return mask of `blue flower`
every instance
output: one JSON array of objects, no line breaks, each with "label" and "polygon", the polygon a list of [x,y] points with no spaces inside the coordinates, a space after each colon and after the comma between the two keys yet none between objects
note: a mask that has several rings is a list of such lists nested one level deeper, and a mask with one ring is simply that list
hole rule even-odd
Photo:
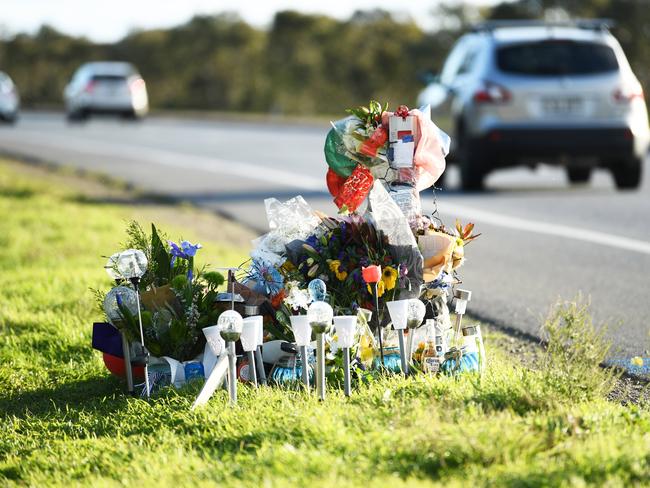
[{"label": "blue flower", "polygon": [[189,241],[181,241],[180,247],[172,241],[167,241],[170,246],[170,250],[172,257],[171,262],[171,266],[173,269],[176,258],[189,259],[195,256],[198,250],[198,249],[202,248],[201,244],[192,245]]},{"label": "blue flower", "polygon": [[277,294],[283,287],[283,277],[276,268],[261,261],[254,260],[248,272],[246,282],[251,281],[255,282],[254,290],[260,293],[263,293],[269,296]]},{"label": "blue flower", "polygon": [[[200,242],[194,245],[187,241],[183,241],[180,243],[180,247],[175,243],[169,240],[168,242],[172,256],[170,264],[171,268],[173,269],[177,258],[185,259],[190,260],[197,254],[198,249],[202,248]],[[187,274],[188,281],[193,281],[193,274],[192,265],[190,264]]]},{"label": "blue flower", "polygon": [[194,257],[199,249],[203,248],[202,247],[200,243],[198,243],[194,245],[192,244],[188,241],[182,241],[181,243],[181,247],[184,253],[189,257]]}]

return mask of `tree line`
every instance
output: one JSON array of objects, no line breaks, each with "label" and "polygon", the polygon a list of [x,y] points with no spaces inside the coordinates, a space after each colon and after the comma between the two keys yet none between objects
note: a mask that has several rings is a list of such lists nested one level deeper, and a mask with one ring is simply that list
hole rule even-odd
[{"label": "tree line", "polygon": [[372,98],[393,104],[412,104],[422,86],[417,74],[439,71],[447,53],[457,38],[477,19],[542,18],[552,15],[566,15],[613,18],[617,23],[614,31],[642,82],[650,82],[650,67],[646,66],[650,34],[649,12],[643,0],[520,0],[478,9],[467,4],[441,5],[431,12],[441,21],[434,32],[423,31],[414,21],[397,18],[383,10],[359,11],[346,20],[291,11],[277,12],[269,29],[256,29],[234,14],[194,17],[186,23],[173,28],[135,31],[115,43],[105,44],[67,35],[45,25],[34,34],[20,33],[0,40],[0,69],[9,73],[18,86],[24,107],[61,106],[63,89],[76,68],[84,62],[96,60],[125,60],[137,66],[147,83],[152,107],[163,109],[189,109],[296,114],[339,114],[343,108],[361,104]]}]

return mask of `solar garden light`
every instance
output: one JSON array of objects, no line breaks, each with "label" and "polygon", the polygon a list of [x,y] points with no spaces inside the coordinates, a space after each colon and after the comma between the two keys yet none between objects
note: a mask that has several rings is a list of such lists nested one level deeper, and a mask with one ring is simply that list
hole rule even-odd
[{"label": "solar garden light", "polygon": [[454,342],[457,342],[461,330],[462,318],[466,311],[467,304],[471,299],[471,291],[460,289],[456,289],[454,292],[455,303],[456,323],[455,331]]},{"label": "solar garden light", "polygon": [[243,327],[243,318],[239,313],[233,310],[226,310],[218,317],[218,323],[220,334],[223,339],[226,343],[228,354],[229,365],[228,372],[228,385],[230,400],[232,404],[237,404],[237,386],[236,361],[235,342],[240,339]]},{"label": "solar garden light", "polygon": [[206,403],[212,395],[216,389],[222,385],[225,377],[229,370],[228,363],[229,358],[227,354],[223,354],[226,347],[225,342],[221,336],[219,324],[203,328],[203,333],[212,352],[219,358],[212,371],[206,379],[205,383],[201,391],[195,400],[191,408],[192,410]]},{"label": "solar garden light", "polygon": [[105,270],[111,279],[115,280],[118,284],[124,277],[118,272],[117,268],[117,264],[120,253],[115,253],[109,257],[104,267]]},{"label": "solar garden light", "polygon": [[139,325],[142,353],[144,360],[144,372],[146,396],[150,398],[150,389],[148,373],[149,354],[145,347],[140,305],[139,290],[139,282],[147,270],[148,262],[146,255],[142,251],[135,249],[128,249],[119,254],[116,264],[117,270],[123,278],[130,281],[134,288],[136,296],[138,320]]},{"label": "solar garden light", "polygon": [[309,389],[309,373],[307,348],[311,341],[312,328],[310,325],[308,315],[298,315],[296,316],[290,316],[291,326],[294,336],[296,344],[299,348],[302,364],[302,379],[308,391]]},{"label": "solar garden light", "polygon": [[250,378],[256,388],[258,385],[258,381],[256,369],[255,353],[258,343],[258,327],[262,325],[263,317],[259,315],[244,318],[241,337],[241,343],[244,350],[247,354],[249,365]]},{"label": "solar garden light", "polygon": [[[266,384],[266,373],[264,367],[263,358],[261,348],[264,341],[263,317],[260,316],[261,318],[255,322],[256,326],[256,347],[254,352],[257,377],[258,383]],[[259,311],[259,307],[255,305],[246,305],[244,309],[246,317],[258,316]]]},{"label": "solar garden light", "polygon": [[[328,331],[331,326],[333,317],[333,309],[329,304],[323,301],[313,302],[309,307],[307,313],[308,321],[312,329],[316,333],[317,341],[317,389],[320,401],[325,399],[325,353],[324,334]],[[302,369],[307,369],[305,364]]]},{"label": "solar garden light", "polygon": [[357,315],[351,316],[338,316],[333,318],[339,346],[343,348],[344,374],[344,394],[349,397],[351,393],[350,378],[350,356],[349,352],[351,347],[353,346],[357,323]]},{"label": "solar garden light", "polygon": [[408,369],[407,354],[405,350],[404,337],[404,330],[407,326],[408,313],[410,300],[405,299],[403,300],[390,301],[386,303],[393,326],[398,334],[400,353],[402,371],[406,376],[408,373]]},{"label": "solar garden light", "polygon": [[[121,308],[125,308],[130,314],[135,315],[137,311],[137,294],[132,289],[122,286],[117,286],[110,290],[106,295],[104,299],[103,306],[110,323],[116,326],[124,321],[123,314]],[[134,395],[134,387],[132,367],[130,353],[130,343],[127,338],[124,327],[119,327],[122,343],[128,394]]]},{"label": "solar garden light", "polygon": [[414,330],[422,325],[422,323],[426,314],[426,308],[424,304],[421,300],[415,298],[409,300],[407,316],[407,325],[409,329],[409,336],[407,358],[408,358],[407,365],[410,364],[412,357],[413,336],[415,335]]}]

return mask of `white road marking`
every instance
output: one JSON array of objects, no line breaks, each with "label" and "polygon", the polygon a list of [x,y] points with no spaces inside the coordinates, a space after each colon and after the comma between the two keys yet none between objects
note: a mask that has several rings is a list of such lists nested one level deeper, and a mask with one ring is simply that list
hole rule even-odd
[{"label": "white road marking", "polygon": [[[312,191],[320,191],[324,189],[324,178],[319,178],[248,162],[220,159],[123,143],[116,144],[86,140],[61,134],[54,135],[38,131],[22,130],[20,136],[26,135],[25,144],[68,149],[89,154],[99,154],[144,160],[148,163],[183,169],[193,169],[221,175],[225,174]],[[650,242],[628,238],[623,236],[510,216],[453,203],[445,203],[440,206],[445,212],[461,217],[505,228],[581,241],[650,255]],[[14,143],[18,134],[14,134],[12,138]]]},{"label": "white road marking", "polygon": [[499,213],[482,210],[473,207],[452,203],[446,203],[439,206],[445,213],[505,228],[581,241],[644,254],[650,254],[650,242],[628,238],[623,236],[539,221],[504,215]]}]

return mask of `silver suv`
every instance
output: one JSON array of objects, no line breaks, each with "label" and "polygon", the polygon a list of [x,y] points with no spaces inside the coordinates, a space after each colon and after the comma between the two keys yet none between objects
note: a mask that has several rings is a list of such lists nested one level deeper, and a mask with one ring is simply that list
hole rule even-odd
[{"label": "silver suv", "polygon": [[504,21],[482,24],[459,39],[446,60],[442,71],[419,95],[418,106],[430,104],[435,121],[448,121],[445,129],[456,136],[452,154],[460,166],[462,186],[467,190],[480,190],[487,174],[496,169],[522,165],[534,166],[541,162],[565,166],[570,183],[587,183],[594,168],[603,167],[610,170],[619,190],[639,187],[644,157],[650,140],[647,111],[642,88],[631,68],[622,49],[603,21],[575,21],[571,23],[555,23]]}]

